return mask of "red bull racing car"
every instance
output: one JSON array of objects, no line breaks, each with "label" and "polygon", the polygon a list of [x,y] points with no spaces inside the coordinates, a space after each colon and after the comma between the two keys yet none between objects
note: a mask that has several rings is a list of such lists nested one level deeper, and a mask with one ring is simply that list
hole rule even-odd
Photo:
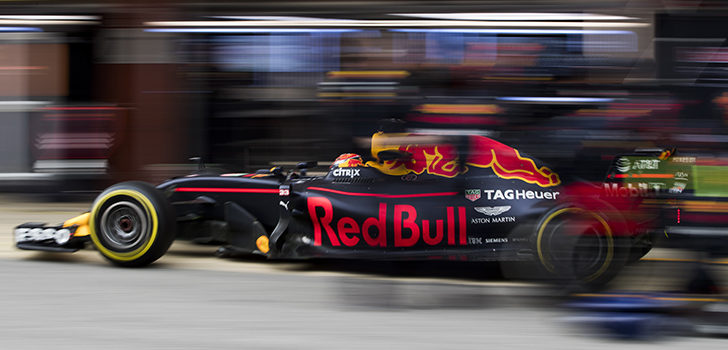
[{"label": "red bull racing car", "polygon": [[649,248],[644,239],[645,229],[634,216],[635,197],[602,196],[602,184],[568,183],[549,168],[511,147],[486,137],[473,135],[454,137],[379,132],[372,137],[370,161],[355,154],[344,154],[335,161],[326,176],[305,176],[305,170],[314,164],[301,163],[297,171],[285,172],[278,168],[253,174],[194,174],[169,180],[155,187],[141,182],[124,182],[110,187],[97,197],[89,212],[57,226],[33,223],[19,225],[15,230],[16,246],[21,249],[73,252],[90,242],[106,259],[119,266],[140,266],[152,263],[165,253],[174,239],[221,244],[229,251],[289,259],[310,258],[401,259],[449,259],[479,261],[533,260],[548,274],[590,282],[605,281],[612,277],[630,257],[641,257]]}]

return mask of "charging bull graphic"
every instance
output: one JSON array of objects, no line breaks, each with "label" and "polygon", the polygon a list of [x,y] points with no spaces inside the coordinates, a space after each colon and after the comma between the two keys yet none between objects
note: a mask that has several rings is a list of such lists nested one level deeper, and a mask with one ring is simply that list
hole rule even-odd
[{"label": "charging bull graphic", "polygon": [[559,176],[550,169],[544,166],[538,167],[532,159],[521,156],[517,150],[509,146],[488,138],[475,136],[470,136],[470,147],[471,153],[466,164],[471,166],[483,168],[491,168],[496,175],[502,178],[509,179],[518,179],[528,183],[535,184],[542,187],[549,187],[559,185],[561,182]]},{"label": "charging bull graphic", "polygon": [[[401,176],[411,173],[418,174],[424,173],[451,178],[457,175],[468,171],[468,166],[491,169],[498,177],[506,179],[516,179],[543,187],[551,187],[561,184],[559,176],[546,166],[538,167],[532,159],[521,156],[516,149],[491,139],[480,136],[469,136],[469,147],[470,153],[463,169],[459,168],[456,148],[449,144],[425,145],[416,144],[398,145],[387,144],[387,138],[380,133],[372,136],[372,154],[375,155],[382,151],[393,150],[408,152],[412,156],[406,159],[399,159],[380,162],[368,161],[365,166],[375,167],[385,174]],[[405,140],[410,134],[395,134],[395,138]]]},{"label": "charging bull graphic", "polygon": [[[409,159],[394,160],[381,163],[370,161],[365,164],[368,166],[375,167],[385,174],[401,176],[411,173],[420,174],[425,173],[451,178],[459,174],[458,163],[455,148],[450,145],[427,145],[423,146],[414,144],[400,146],[396,149],[413,154]],[[377,153],[382,150],[378,150],[375,154]]]}]

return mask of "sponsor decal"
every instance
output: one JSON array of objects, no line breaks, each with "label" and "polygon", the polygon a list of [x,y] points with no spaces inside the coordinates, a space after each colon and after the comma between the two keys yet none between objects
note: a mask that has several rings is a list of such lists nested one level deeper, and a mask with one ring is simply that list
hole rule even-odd
[{"label": "sponsor decal", "polygon": [[625,186],[621,186],[616,183],[605,183],[603,186],[605,195],[611,197],[637,197],[646,196],[652,193],[659,192],[661,188],[665,188],[665,184],[661,183],[629,183]]},{"label": "sponsor decal", "polygon": [[489,244],[504,243],[508,243],[508,238],[491,238],[473,237],[469,237],[468,240],[468,245],[480,245]]},{"label": "sponsor decal", "polygon": [[[410,247],[420,242],[432,246],[444,244],[449,246],[466,245],[467,240],[465,207],[446,207],[443,219],[430,220],[426,219],[418,220],[418,210],[412,205],[400,204],[389,206],[385,203],[379,203],[377,217],[369,217],[362,220],[344,216],[334,221],[334,209],[330,200],[324,197],[308,197],[307,206],[314,232],[314,245],[319,246],[323,245],[355,247],[359,246],[380,247],[387,247],[390,243],[395,247]],[[389,227],[388,218],[393,223],[393,227]],[[391,234],[392,238],[388,239]]]},{"label": "sponsor decal", "polygon": [[279,205],[283,207],[287,210],[288,210],[289,201],[283,202],[285,201],[279,201]]},{"label": "sponsor decal", "polygon": [[475,201],[481,198],[481,193],[480,189],[466,189],[465,192],[465,198],[471,201]]},{"label": "sponsor decal", "polygon": [[480,224],[503,223],[507,223],[516,222],[516,218],[512,216],[505,216],[501,217],[494,217],[490,218],[486,217],[479,217],[471,218],[471,223],[474,224]]},{"label": "sponsor decal", "polygon": [[637,170],[655,170],[659,169],[659,160],[657,159],[641,159],[639,160],[635,160],[632,164],[632,169]]},{"label": "sponsor decal", "polygon": [[411,174],[403,175],[401,178],[402,181],[416,181],[418,177],[416,174],[410,173]]},{"label": "sponsor decal", "polygon": [[544,199],[549,200],[556,200],[560,192],[545,191],[533,190],[517,190],[509,189],[507,190],[483,190],[487,200],[517,200],[522,199],[535,200],[533,199],[540,200]]},{"label": "sponsor decal", "polygon": [[678,194],[682,193],[684,190],[686,186],[686,183],[682,182],[674,182],[673,187],[671,187],[668,191],[669,193]]},{"label": "sponsor decal", "polygon": [[482,245],[483,243],[483,238],[481,237],[468,237],[468,245]]},{"label": "sponsor decal", "polygon": [[17,228],[15,231],[15,239],[16,243],[27,242],[36,242],[53,240],[58,244],[62,244],[68,241],[72,234],[70,230],[65,228],[61,229],[49,228]]},{"label": "sponsor decal", "polygon": [[496,206],[494,207],[474,207],[475,211],[483,214],[489,216],[496,216],[506,212],[510,210],[512,206]]},{"label": "sponsor decal", "polygon": [[689,157],[683,156],[681,157],[674,157],[670,158],[671,161],[675,163],[696,163],[697,160],[696,157]]},{"label": "sponsor decal", "polygon": [[468,166],[480,168],[490,168],[499,178],[519,180],[542,187],[558,186],[561,182],[558,175],[545,166],[538,167],[532,159],[522,156],[516,149],[488,138],[480,136],[470,136],[470,155],[465,163],[465,167],[460,168],[455,147],[449,144],[435,145],[421,145],[417,144],[399,145],[392,145],[385,143],[388,137],[396,139],[407,138],[410,134],[387,134],[377,133],[372,138],[372,155],[384,150],[398,150],[412,154],[410,158],[379,162],[371,161],[367,162],[366,166],[373,167],[386,174],[401,176],[409,173],[420,174],[424,173],[451,178],[468,170]]},{"label": "sponsor decal", "polygon": [[477,217],[471,218],[471,223],[474,224],[505,223],[516,222],[516,218],[512,216],[505,216],[501,217],[497,216],[508,211],[511,209],[511,206],[498,206],[494,207],[474,207],[474,210],[490,217]]},{"label": "sponsor decal", "polygon": [[333,169],[332,173],[334,176],[341,177],[347,177],[352,178],[360,176],[360,173],[361,169],[353,168],[338,168],[334,170]]},{"label": "sponsor decal", "polygon": [[622,157],[617,160],[616,165],[616,169],[620,172],[625,173],[631,170],[631,163],[629,159]]}]

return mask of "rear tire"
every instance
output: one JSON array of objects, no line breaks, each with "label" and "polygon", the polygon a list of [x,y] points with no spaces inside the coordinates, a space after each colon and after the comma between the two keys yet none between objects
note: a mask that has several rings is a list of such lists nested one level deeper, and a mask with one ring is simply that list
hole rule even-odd
[{"label": "rear tire", "polygon": [[111,186],[98,196],[92,207],[89,223],[91,239],[94,245],[104,257],[116,265],[127,267],[136,267],[148,265],[160,258],[169,248],[175,236],[176,223],[172,207],[164,196],[151,185],[143,182],[125,182]]},{"label": "rear tire", "polygon": [[625,263],[628,251],[621,240],[615,237],[612,227],[604,214],[574,206],[568,205],[556,208],[548,213],[537,226],[536,241],[537,257],[543,268],[557,280],[563,282],[569,282],[580,288],[592,289],[601,287],[612,279],[621,269]]}]

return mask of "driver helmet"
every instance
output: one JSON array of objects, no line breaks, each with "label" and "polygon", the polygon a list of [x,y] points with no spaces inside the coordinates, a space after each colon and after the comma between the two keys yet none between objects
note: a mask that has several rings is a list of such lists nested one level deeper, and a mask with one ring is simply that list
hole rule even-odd
[{"label": "driver helmet", "polygon": [[331,169],[338,167],[339,168],[357,167],[364,165],[363,160],[361,156],[357,154],[353,153],[345,153],[338,156],[332,164],[330,168]]}]

